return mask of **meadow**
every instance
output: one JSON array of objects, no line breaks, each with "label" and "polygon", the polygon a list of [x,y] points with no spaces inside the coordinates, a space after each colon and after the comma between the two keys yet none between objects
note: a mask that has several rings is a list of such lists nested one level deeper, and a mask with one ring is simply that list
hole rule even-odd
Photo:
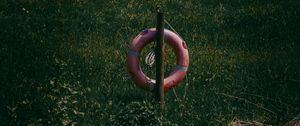
[{"label": "meadow", "polygon": [[[249,122],[254,121],[269,125],[279,126],[286,125],[292,120],[300,117],[300,1],[294,0],[200,0],[155,0],[151,1],[139,0],[56,0],[1,0],[0,6],[0,125],[90,125],[181,125],[212,126],[227,125],[235,119]],[[129,45],[134,37],[140,32],[156,25],[156,7],[161,8],[167,20],[187,43],[190,57],[190,64],[186,78],[176,87],[165,94],[165,109],[161,112],[151,92],[137,88],[126,70],[126,57]],[[172,50],[166,45],[165,73],[166,77],[173,70],[175,58]],[[155,68],[146,66],[143,61],[151,46],[144,48],[141,58],[141,67],[151,77],[155,76]],[[169,29],[168,25],[164,26]]]}]

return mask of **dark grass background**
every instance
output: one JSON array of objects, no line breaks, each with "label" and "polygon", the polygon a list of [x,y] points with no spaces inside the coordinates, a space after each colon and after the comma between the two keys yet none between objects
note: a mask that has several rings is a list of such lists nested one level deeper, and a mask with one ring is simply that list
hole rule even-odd
[{"label": "dark grass background", "polygon": [[[56,0],[1,0],[0,5],[0,93],[0,125],[145,125],[226,125],[235,118],[248,121],[253,120],[272,125],[283,125],[294,118],[299,117],[300,109],[300,7],[300,2],[296,0],[276,0],[272,1],[264,0],[188,0],[182,1],[176,0],[156,1],[132,0],[123,1],[111,0]],[[152,94],[137,88],[126,71],[126,58],[128,46],[134,37],[145,28],[155,27],[156,6],[162,7],[166,18],[187,43],[190,55],[190,64],[188,76],[175,89],[176,94],[171,90],[166,95],[166,107],[162,115],[156,110],[157,104],[153,102]],[[166,75],[174,68],[174,55],[167,46],[166,59]],[[154,69],[148,67],[143,64],[143,68],[149,75],[154,76]]]}]

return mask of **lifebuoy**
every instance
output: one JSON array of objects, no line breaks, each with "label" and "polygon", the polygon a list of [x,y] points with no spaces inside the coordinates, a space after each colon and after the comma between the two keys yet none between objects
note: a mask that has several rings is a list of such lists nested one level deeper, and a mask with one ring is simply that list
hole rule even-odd
[{"label": "lifebuoy", "polygon": [[[137,86],[146,90],[153,90],[155,82],[156,81],[152,79],[145,75],[143,71],[142,71],[139,63],[140,61],[139,57],[140,53],[145,46],[151,42],[156,40],[155,39],[156,30],[155,28],[152,28],[145,30],[137,35],[132,42],[129,48],[128,54],[127,57],[127,68],[134,81],[137,85]],[[164,39],[166,43],[170,45],[175,53],[176,59],[176,64],[177,64],[175,69],[168,77],[164,79],[164,91],[167,91],[173,87],[179,84],[179,83],[185,76],[186,75],[189,63],[189,56],[186,43],[179,36],[173,32],[169,30],[165,29],[164,32]]]}]

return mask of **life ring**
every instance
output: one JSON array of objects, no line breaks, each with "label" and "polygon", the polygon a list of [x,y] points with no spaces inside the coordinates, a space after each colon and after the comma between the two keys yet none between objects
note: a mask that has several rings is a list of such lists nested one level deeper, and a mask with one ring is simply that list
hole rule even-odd
[{"label": "life ring", "polygon": [[[140,53],[144,47],[148,44],[153,41],[155,41],[156,30],[155,28],[151,28],[146,30],[145,30],[137,35],[132,42],[129,48],[128,54],[127,57],[127,69],[132,77],[137,86],[143,89],[152,91],[154,87],[155,81],[144,74],[144,73],[141,69],[140,65],[140,61],[139,57]],[[167,44],[171,46],[171,47],[175,53],[176,59],[176,64],[177,64],[175,69],[168,77],[164,79],[164,91],[167,91],[173,87],[179,84],[180,81],[184,79],[184,78],[187,73],[187,71],[189,63],[189,56],[186,43],[178,35],[173,32],[169,30],[165,29],[164,32],[164,39]]]}]

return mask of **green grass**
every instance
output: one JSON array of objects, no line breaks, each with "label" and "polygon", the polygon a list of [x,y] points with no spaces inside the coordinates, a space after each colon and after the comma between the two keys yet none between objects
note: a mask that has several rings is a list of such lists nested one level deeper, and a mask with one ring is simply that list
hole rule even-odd
[{"label": "green grass", "polygon": [[[131,0],[120,2],[115,0],[107,1],[77,0],[62,1],[4,0],[0,5],[0,67],[0,80],[1,84],[0,93],[0,125],[77,125],[111,125],[124,124],[151,125],[150,121],[144,121],[148,118],[158,125],[226,125],[235,118],[243,120],[252,120],[272,125],[283,125],[294,118],[299,117],[300,109],[300,46],[299,41],[300,33],[299,28],[300,15],[299,2],[295,0],[281,1],[248,0],[242,1],[237,0],[229,1],[210,0],[162,1],[145,1]],[[162,115],[156,108],[158,103],[153,102],[153,95],[136,87],[126,70],[126,58],[128,46],[136,35],[143,30],[155,26],[155,10],[159,5],[165,13],[165,17],[185,40],[189,48],[190,64],[187,77],[174,89],[176,96],[172,90],[166,93],[166,105]],[[172,71],[174,64],[174,55],[168,46],[166,55],[166,75]],[[154,68],[149,68],[142,62],[142,68],[150,75],[154,77]],[[145,49],[146,53],[150,46]]]}]

